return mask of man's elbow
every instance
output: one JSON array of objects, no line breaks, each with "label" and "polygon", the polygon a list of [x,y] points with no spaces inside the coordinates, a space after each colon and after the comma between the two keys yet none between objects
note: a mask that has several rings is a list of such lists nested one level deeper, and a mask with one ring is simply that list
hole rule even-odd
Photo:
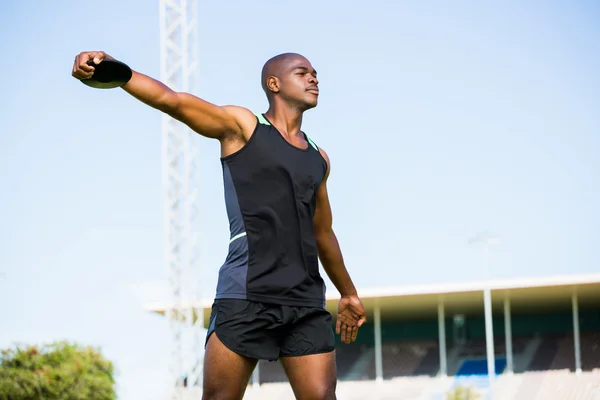
[{"label": "man's elbow", "polygon": [[157,99],[157,103],[156,107],[159,111],[163,112],[176,119],[181,119],[180,112],[182,108],[182,99],[180,94],[176,92],[172,91],[166,91],[161,94],[161,96]]}]

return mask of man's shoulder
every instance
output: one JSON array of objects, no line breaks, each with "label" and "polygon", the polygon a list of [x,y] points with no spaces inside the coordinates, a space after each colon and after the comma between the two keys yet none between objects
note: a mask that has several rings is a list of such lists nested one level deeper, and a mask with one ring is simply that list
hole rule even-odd
[{"label": "man's shoulder", "polygon": [[247,108],[242,106],[232,105],[225,105],[221,107],[228,113],[233,116],[237,119],[246,120],[255,120],[256,118],[255,114]]},{"label": "man's shoulder", "polygon": [[238,124],[242,129],[245,137],[251,135],[255,128],[257,123],[257,117],[251,110],[247,108],[242,106],[230,105],[226,105],[222,107],[228,114],[232,115]]}]

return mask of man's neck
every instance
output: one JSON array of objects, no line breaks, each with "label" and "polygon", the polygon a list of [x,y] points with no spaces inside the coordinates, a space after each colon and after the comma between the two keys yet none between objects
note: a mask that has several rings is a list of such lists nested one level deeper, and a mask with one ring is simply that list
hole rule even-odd
[{"label": "man's neck", "polygon": [[303,116],[303,112],[297,109],[295,109],[286,105],[278,104],[272,104],[265,114],[269,120],[278,130],[281,134],[290,137],[296,136],[300,134]]}]

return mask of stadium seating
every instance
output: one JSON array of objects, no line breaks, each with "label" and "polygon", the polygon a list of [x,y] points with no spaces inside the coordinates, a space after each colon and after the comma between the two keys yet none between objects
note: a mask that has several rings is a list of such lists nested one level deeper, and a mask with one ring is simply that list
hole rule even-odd
[{"label": "stadium seating", "polygon": [[[476,338],[478,339],[469,340],[461,349],[459,356],[462,357],[481,357],[486,355],[486,343],[485,338]],[[514,355],[523,352],[527,343],[531,340],[531,336],[517,336],[512,338],[512,348]],[[494,336],[494,355],[504,355],[506,352],[506,339],[502,336]]]},{"label": "stadium seating", "polygon": [[582,369],[585,371],[591,371],[595,369],[600,369],[600,332],[592,332],[588,333],[583,333],[581,336],[581,353]]},{"label": "stadium seating", "polygon": [[541,338],[541,342],[532,360],[527,369],[530,371],[542,371],[549,370],[554,360],[556,354],[558,350],[557,336],[553,335],[554,336],[545,336]]},{"label": "stadium seating", "polygon": [[382,344],[382,356],[383,378],[388,379],[405,376],[412,376],[430,350],[437,351],[437,346],[435,342],[407,342],[395,341]]},{"label": "stadium seating", "polygon": [[553,360],[549,368],[551,370],[561,370],[566,369],[574,371],[575,367],[574,362],[575,357],[574,354],[574,340],[572,335],[562,336],[564,337],[557,338],[556,342],[557,346],[557,350]]},{"label": "stadium seating", "polygon": [[440,365],[439,348],[437,343],[429,348],[427,353],[421,360],[418,366],[415,370],[413,375],[418,376],[428,376],[432,377],[438,374]]},{"label": "stadium seating", "polygon": [[[358,345],[342,346],[336,347],[336,359],[338,376],[340,380],[363,380],[374,379],[374,369],[372,373],[366,371],[356,371],[355,364],[366,354],[373,354],[373,346],[362,344]],[[352,373],[353,377],[348,375]],[[369,366],[364,367],[369,369]]]},{"label": "stadium seating", "polygon": [[[532,400],[577,400],[600,399],[600,332],[582,332],[580,336],[582,368],[584,372],[579,376],[571,372],[575,370],[573,334],[554,334],[517,336],[513,338],[513,352],[515,360],[523,360],[521,370],[512,375],[500,374],[496,379],[495,389],[500,398]],[[443,391],[460,384],[474,387],[481,392],[487,390],[488,381],[484,373],[487,369],[485,339],[477,338],[462,345],[448,346],[448,354],[455,356],[454,369],[449,369],[450,376],[446,386],[438,386],[439,380],[430,380],[439,373],[439,348],[436,340],[409,341],[405,340],[393,340],[382,343],[382,360],[384,383],[391,393],[396,393],[416,399],[438,398]],[[341,390],[348,392],[348,399],[358,399],[374,387],[375,371],[374,345],[369,344],[355,344],[350,346],[340,345],[337,349],[338,377],[342,388],[356,388]],[[275,384],[288,382],[280,362],[260,361],[260,384]],[[501,374],[505,366],[505,337],[495,337],[496,371]],[[284,386],[273,386],[271,390],[281,393],[290,393]],[[288,398],[281,394],[270,398]],[[596,392],[597,397],[590,397]]]}]

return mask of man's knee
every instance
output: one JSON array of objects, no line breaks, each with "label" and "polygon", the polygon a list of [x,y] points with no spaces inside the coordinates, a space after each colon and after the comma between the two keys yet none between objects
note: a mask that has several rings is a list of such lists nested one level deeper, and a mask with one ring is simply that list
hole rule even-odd
[{"label": "man's knee", "polygon": [[242,398],[243,394],[231,386],[219,384],[218,382],[205,382],[203,386],[202,400],[238,400]]},{"label": "man's knee", "polygon": [[336,400],[336,384],[337,384],[336,380],[330,380],[324,381],[312,387],[310,398],[305,400]]},{"label": "man's knee", "polygon": [[206,374],[203,381],[202,400],[239,400],[243,398],[248,382],[244,373],[233,377],[218,373],[216,374]]},{"label": "man's knee", "polygon": [[228,400],[232,398],[228,397],[227,396],[227,395],[218,391],[210,391],[204,390],[202,394],[202,400]]},{"label": "man's knee", "polygon": [[223,385],[219,385],[218,380],[214,379],[206,379],[206,376],[203,382],[202,400],[217,400],[224,399],[226,394],[223,389]]}]

